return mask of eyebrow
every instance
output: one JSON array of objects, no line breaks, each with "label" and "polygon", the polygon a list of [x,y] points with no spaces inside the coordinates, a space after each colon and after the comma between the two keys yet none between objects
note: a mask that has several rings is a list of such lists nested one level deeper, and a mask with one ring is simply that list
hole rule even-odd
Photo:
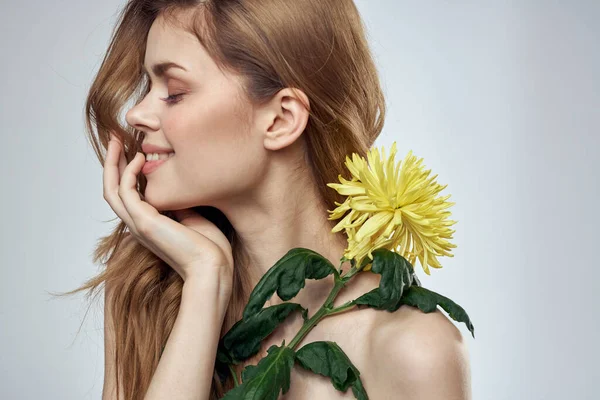
[{"label": "eyebrow", "polygon": [[[173,68],[178,68],[183,70],[187,72],[187,69],[173,62],[167,61],[163,61],[165,62],[160,62],[153,65],[151,69],[155,76],[158,77],[162,77],[168,69]],[[147,74],[148,74],[146,69],[144,65],[142,65],[142,70]]]}]

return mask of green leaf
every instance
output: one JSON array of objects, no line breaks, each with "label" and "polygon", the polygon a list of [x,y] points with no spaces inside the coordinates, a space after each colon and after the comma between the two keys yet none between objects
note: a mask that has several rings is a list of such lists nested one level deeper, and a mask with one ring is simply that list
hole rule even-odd
[{"label": "green leaf", "polygon": [[385,300],[381,296],[379,288],[376,288],[362,295],[353,301],[355,304],[369,306],[378,309],[387,309]]},{"label": "green leaf", "polygon": [[219,343],[216,356],[216,361],[225,364],[230,364],[234,363],[233,359],[229,353],[229,351],[222,346],[222,340],[220,340]]},{"label": "green leaf", "polygon": [[412,285],[415,277],[412,265],[403,257],[399,254],[384,248],[380,248],[372,252],[373,258],[371,272],[381,274],[381,278],[379,287],[357,298],[354,302],[359,305],[365,305],[379,309],[384,309],[392,312],[397,310],[401,304],[400,300],[405,289]]},{"label": "green leaf", "polygon": [[[362,269],[372,262],[372,261],[368,256],[364,258],[363,259],[361,263],[360,269]],[[350,261],[352,269],[353,268],[356,266],[356,261],[355,259],[351,259]],[[340,261],[346,261],[345,257]]]},{"label": "green leaf", "polygon": [[412,278],[413,278],[413,282],[411,286],[422,286],[421,282],[420,281],[416,275],[416,274],[413,273]]},{"label": "green leaf", "polygon": [[352,363],[344,352],[335,342],[329,341],[317,341],[305,345],[296,352],[296,360],[300,366],[315,373],[331,378],[333,386],[339,391],[346,392],[348,387],[352,386],[353,393],[357,399],[369,399],[360,380],[360,373]]},{"label": "green leaf", "polygon": [[268,355],[261,359],[257,365],[250,365],[245,368],[242,373],[242,383],[225,394],[222,400],[277,400],[281,390],[283,395],[289,391],[291,370],[294,364],[294,351],[284,344],[281,346],[272,345],[267,351]]},{"label": "green leaf", "polygon": [[352,391],[356,399],[361,400],[368,400],[368,397],[360,379],[358,379],[353,383],[352,387]]},{"label": "green leaf", "polygon": [[281,300],[286,301],[294,297],[305,285],[305,279],[321,279],[333,273],[337,276],[338,272],[328,259],[309,249],[303,248],[295,248],[290,250],[272,267],[267,272],[256,285],[251,294],[248,303],[244,309],[243,318],[246,319],[260,311],[266,302],[276,291]]},{"label": "green leaf", "polygon": [[448,314],[452,318],[458,322],[464,322],[474,338],[474,327],[468,315],[464,309],[450,299],[437,293],[422,287],[412,286],[405,291],[402,297],[401,303],[417,307],[424,312],[427,313],[435,311],[438,305],[442,307]]},{"label": "green leaf", "polygon": [[[258,353],[260,349],[261,342],[274,331],[279,324],[286,319],[288,315],[294,311],[301,310],[306,310],[300,304],[294,303],[283,303],[262,309],[257,313],[245,319],[237,321],[221,339],[219,342],[219,347],[222,353],[226,353],[228,357],[221,356],[222,361],[230,363],[238,363]],[[217,359],[220,353],[218,351]]]},{"label": "green leaf", "polygon": [[220,379],[222,384],[224,384],[227,378],[231,373],[230,369],[228,364],[234,364],[226,350],[220,347],[217,349],[217,353],[215,363],[215,369]]}]

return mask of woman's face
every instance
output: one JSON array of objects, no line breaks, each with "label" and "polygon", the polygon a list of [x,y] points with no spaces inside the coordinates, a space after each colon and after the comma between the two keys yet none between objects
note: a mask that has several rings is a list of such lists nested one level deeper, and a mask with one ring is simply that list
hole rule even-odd
[{"label": "woman's face", "polygon": [[[243,194],[245,190],[252,187],[263,172],[266,154],[260,135],[252,135],[252,107],[242,94],[240,77],[221,72],[195,36],[188,32],[165,24],[160,17],[152,25],[147,40],[144,67],[148,72],[151,83],[151,90],[144,99],[125,114],[127,123],[146,134],[142,143],[173,149],[174,155],[156,169],[146,175],[147,181],[145,200],[159,210],[174,210],[201,205],[214,205],[225,199],[230,199]],[[161,77],[154,74],[153,65],[171,61],[184,69],[172,67],[165,70]]]}]

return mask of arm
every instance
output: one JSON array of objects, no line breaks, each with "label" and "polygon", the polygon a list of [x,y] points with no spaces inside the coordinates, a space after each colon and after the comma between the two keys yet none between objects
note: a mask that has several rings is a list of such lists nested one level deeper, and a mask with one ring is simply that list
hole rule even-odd
[{"label": "arm", "polygon": [[163,399],[177,400],[200,399],[204,400],[209,398],[219,337],[226,310],[227,304],[223,302],[223,284],[218,273],[212,273],[210,268],[202,268],[206,272],[200,277],[188,278],[184,283],[180,307],[178,315],[144,399],[148,400]]}]

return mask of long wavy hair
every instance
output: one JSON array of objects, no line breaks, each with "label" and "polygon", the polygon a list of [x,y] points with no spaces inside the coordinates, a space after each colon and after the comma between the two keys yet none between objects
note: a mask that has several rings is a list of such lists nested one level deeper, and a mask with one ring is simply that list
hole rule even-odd
[{"label": "long wavy hair", "polygon": [[[367,40],[365,27],[353,0],[130,0],[121,12],[102,63],[89,90],[85,109],[86,133],[102,166],[111,130],[116,132],[123,142],[128,163],[140,151],[144,133],[120,123],[119,118],[129,100],[141,101],[150,89],[142,71],[147,35],[154,20],[160,15],[172,26],[182,27],[195,35],[220,68],[235,72],[244,79],[244,92],[253,104],[261,104],[286,87],[297,88],[306,94],[310,102],[309,119],[304,132],[307,153],[305,158],[324,205],[331,210],[345,199],[325,184],[338,181],[338,175],[346,175],[345,157],[354,152],[365,157],[383,128],[386,106],[377,70]],[[114,370],[118,394],[122,390],[127,399],[143,399],[178,314],[184,281],[173,269],[132,237],[121,220],[110,234],[99,239],[92,260],[104,266],[100,273],[75,290],[60,295],[70,295],[86,289],[88,299],[104,283],[105,289],[111,288],[111,297],[105,296],[105,308],[112,316],[115,328],[115,347]],[[230,240],[234,257],[233,289],[221,333],[221,337],[240,318],[250,294],[247,253],[235,230],[224,214],[214,207],[200,206],[194,209],[216,224]],[[232,376],[224,379],[215,371],[211,388],[211,399],[218,399],[234,386]],[[138,178],[138,189],[142,198],[147,182],[141,173]],[[176,18],[180,11],[188,18]]]}]

